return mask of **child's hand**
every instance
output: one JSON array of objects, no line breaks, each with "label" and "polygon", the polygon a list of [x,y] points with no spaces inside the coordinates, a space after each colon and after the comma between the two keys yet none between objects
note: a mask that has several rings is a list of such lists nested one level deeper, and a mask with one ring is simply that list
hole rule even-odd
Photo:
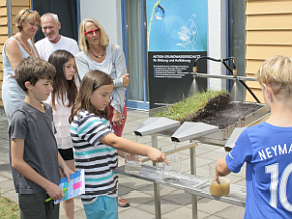
[{"label": "child's hand", "polygon": [[159,150],[155,148],[151,148],[148,154],[146,155],[154,162],[165,162],[168,166],[169,164],[169,163],[167,159],[165,154]]},{"label": "child's hand", "polygon": [[46,189],[46,193],[55,201],[56,200],[63,199],[61,198],[65,197],[65,195],[61,188],[57,185],[53,183],[50,183]]},{"label": "child's hand", "polygon": [[74,173],[74,171],[73,171],[66,165],[63,170],[64,174],[67,178],[68,182],[70,182],[70,175]]},{"label": "child's hand", "polygon": [[217,171],[217,167],[215,167],[215,178],[218,184],[221,184],[219,178],[220,175],[219,174]]}]

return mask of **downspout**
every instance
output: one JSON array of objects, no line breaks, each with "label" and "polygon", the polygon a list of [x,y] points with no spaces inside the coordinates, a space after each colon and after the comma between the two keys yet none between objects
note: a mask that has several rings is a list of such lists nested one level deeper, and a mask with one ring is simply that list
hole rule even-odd
[{"label": "downspout", "polygon": [[8,36],[9,38],[13,35],[12,30],[12,19],[11,6],[11,2],[10,0],[6,0],[7,16],[7,20],[8,32]]}]

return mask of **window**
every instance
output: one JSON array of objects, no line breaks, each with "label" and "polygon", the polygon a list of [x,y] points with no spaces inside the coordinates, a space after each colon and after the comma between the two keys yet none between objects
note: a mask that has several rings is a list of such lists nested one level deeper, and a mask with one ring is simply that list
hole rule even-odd
[{"label": "window", "polygon": [[128,87],[127,96],[127,106],[131,108],[149,109],[148,96],[149,91],[148,86],[148,77],[146,69],[147,64],[146,35],[146,20],[144,16],[146,15],[145,10],[145,0],[123,0],[122,3],[123,24],[123,28],[124,50],[126,55],[128,72],[130,73],[130,82]]}]

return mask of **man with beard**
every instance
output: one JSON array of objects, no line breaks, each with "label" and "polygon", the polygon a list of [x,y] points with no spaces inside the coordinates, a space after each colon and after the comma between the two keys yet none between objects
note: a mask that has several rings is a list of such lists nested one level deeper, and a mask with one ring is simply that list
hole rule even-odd
[{"label": "man with beard", "polygon": [[75,55],[79,52],[79,48],[77,42],[73,39],[66,37],[62,36],[59,34],[59,30],[61,27],[61,23],[60,23],[57,15],[52,13],[46,13],[41,17],[41,21],[42,31],[44,33],[45,37],[44,39],[40,40],[35,44],[39,53],[41,58],[46,61],[48,61],[48,59],[52,52],[56,50],[62,49],[72,53],[74,55]]}]

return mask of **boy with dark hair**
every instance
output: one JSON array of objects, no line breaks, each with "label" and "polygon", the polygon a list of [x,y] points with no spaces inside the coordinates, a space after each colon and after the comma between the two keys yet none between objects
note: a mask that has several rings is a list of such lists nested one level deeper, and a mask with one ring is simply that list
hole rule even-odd
[{"label": "boy with dark hair", "polygon": [[217,182],[219,183],[219,176],[225,176],[231,172],[238,173],[243,165],[246,161],[246,208],[244,218],[252,219],[265,218],[281,219],[288,218],[292,218],[292,153],[292,59],[288,56],[275,56],[265,61],[261,66],[257,74],[257,79],[261,85],[265,102],[271,113],[269,118],[264,122],[258,125],[245,129],[239,137],[232,151],[224,158],[219,159],[216,164],[216,170],[215,168]]},{"label": "boy with dark hair", "polygon": [[60,199],[64,197],[63,191],[59,187],[60,178],[59,167],[63,170],[69,181],[70,176],[73,172],[67,166],[61,157],[58,152],[56,141],[54,136],[55,132],[51,107],[42,101],[46,100],[52,90],[51,82],[55,74],[55,69],[51,64],[40,59],[32,57],[22,60],[17,67],[15,71],[15,77],[19,85],[25,92],[25,100],[17,108],[12,117],[9,129],[10,153],[10,163],[11,163],[15,189],[18,194],[21,219],[55,219],[59,218],[59,205],[54,205],[51,201],[47,203],[45,201],[48,196],[55,200]]}]

